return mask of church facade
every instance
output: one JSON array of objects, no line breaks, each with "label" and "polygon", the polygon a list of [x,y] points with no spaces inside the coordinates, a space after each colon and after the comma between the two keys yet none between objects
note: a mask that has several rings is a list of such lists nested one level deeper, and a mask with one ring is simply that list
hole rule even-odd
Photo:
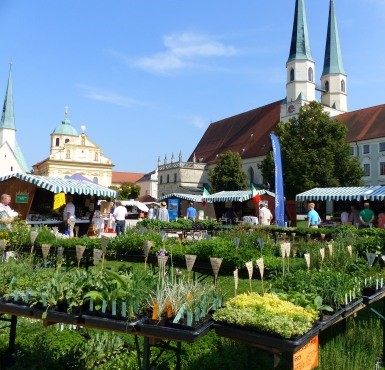
[{"label": "church facade", "polygon": [[0,124],[0,177],[15,173],[25,173],[29,172],[28,167],[20,147],[19,146],[16,137],[16,130],[14,113],[13,92],[13,87],[11,70],[10,66],[7,86],[5,96],[2,113]]},{"label": "church facade", "polygon": [[49,157],[36,164],[33,165],[33,174],[52,177],[64,178],[68,178],[76,174],[79,174],[88,179],[94,182],[107,187],[111,186],[113,165],[110,159],[105,156],[101,150],[100,146],[96,145],[85,133],[86,126],[81,126],[82,133],[78,134],[77,130],[72,126],[68,116],[67,108],[65,112],[65,117],[61,124],[58,125],[51,134],[50,151]]},{"label": "church facade", "polygon": [[[270,149],[270,133],[275,130],[280,121],[286,122],[298,113],[301,107],[317,99],[318,94],[325,111],[337,119],[348,128],[347,141],[351,147],[351,155],[357,157],[365,172],[363,179],[365,185],[385,185],[385,104],[378,106],[348,112],[347,85],[347,75],[344,68],[340,44],[334,0],[330,0],[323,67],[320,84],[315,82],[315,62],[312,56],[309,38],[304,0],[295,0],[294,20],[289,55],[286,65],[286,97],[266,105],[210,124],[203,136],[190,156],[187,163],[194,163],[197,158],[201,168],[201,177],[207,181],[207,172],[216,165],[219,155],[229,150],[239,153],[249,182],[261,186],[265,185],[258,166],[263,160]],[[181,179],[179,166],[159,163],[158,168],[160,194],[172,192],[179,184],[161,184],[159,179],[170,178]],[[188,184],[190,188],[195,187],[195,193],[202,190],[203,180]]]}]

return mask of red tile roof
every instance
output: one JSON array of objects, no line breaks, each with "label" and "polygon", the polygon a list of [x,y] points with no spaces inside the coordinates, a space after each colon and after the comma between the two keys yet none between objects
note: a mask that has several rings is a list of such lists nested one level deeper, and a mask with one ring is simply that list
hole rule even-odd
[{"label": "red tile roof", "polygon": [[375,139],[381,137],[385,137],[385,104],[376,106],[358,110],[342,114],[336,117],[340,122],[347,126],[348,130],[347,139],[347,143],[364,140]]},{"label": "red tile roof", "polygon": [[157,199],[149,195],[144,195],[142,196],[141,196],[135,199],[136,201],[145,202],[155,202],[156,200]]},{"label": "red tile roof", "polygon": [[224,153],[229,150],[239,153],[243,159],[257,157],[266,155],[271,145],[269,133],[274,131],[280,120],[280,109],[282,100],[276,102],[212,123],[208,128],[188,160],[192,161],[195,152],[196,160],[204,163],[215,162],[218,154]]},{"label": "red tile roof", "polygon": [[130,182],[134,183],[144,176],[144,173],[139,173],[123,172],[119,172],[113,171],[112,174],[112,184],[120,184],[126,182]]}]

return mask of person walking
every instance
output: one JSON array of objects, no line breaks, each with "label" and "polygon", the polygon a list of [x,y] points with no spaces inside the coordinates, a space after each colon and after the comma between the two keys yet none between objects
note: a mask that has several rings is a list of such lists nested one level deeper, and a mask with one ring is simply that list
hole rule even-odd
[{"label": "person walking", "polygon": [[161,202],[160,207],[158,210],[158,213],[157,218],[161,221],[169,222],[169,215],[166,202]]},{"label": "person walking", "polygon": [[113,215],[115,219],[115,229],[117,236],[118,236],[125,231],[125,218],[127,214],[127,208],[123,206],[121,202],[118,201],[114,210]]},{"label": "person walking", "polygon": [[318,228],[318,225],[321,221],[321,219],[317,211],[315,211],[315,204],[312,202],[308,204],[308,212],[307,214],[308,222],[307,226],[313,228]]},{"label": "person walking", "polygon": [[190,201],[189,206],[187,209],[187,219],[194,221],[195,220],[197,215],[197,211],[194,207],[193,203],[191,202]]}]

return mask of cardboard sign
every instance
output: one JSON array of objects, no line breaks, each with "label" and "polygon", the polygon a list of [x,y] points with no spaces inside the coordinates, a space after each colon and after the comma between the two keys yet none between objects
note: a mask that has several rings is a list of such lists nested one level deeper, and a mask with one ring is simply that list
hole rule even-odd
[{"label": "cardboard sign", "polygon": [[144,253],[145,259],[147,259],[151,248],[152,248],[153,244],[153,242],[151,241],[144,241]]},{"label": "cardboard sign", "polygon": [[286,258],[290,258],[291,243],[289,242],[283,244],[285,244],[285,250]]},{"label": "cardboard sign", "polygon": [[57,258],[58,264],[62,264],[61,263],[63,257],[64,247],[58,247],[57,252]]},{"label": "cardboard sign", "polygon": [[245,264],[248,271],[249,279],[252,279],[253,271],[253,262],[251,261],[247,262],[245,263],[247,264]]},{"label": "cardboard sign", "polygon": [[304,253],[304,258],[305,258],[307,265],[308,270],[310,267],[310,254],[306,253],[305,255]]},{"label": "cardboard sign", "polygon": [[293,354],[293,370],[309,370],[313,369],[318,366],[319,362],[318,336],[316,336],[313,338],[299,350]]},{"label": "cardboard sign", "polygon": [[31,245],[34,245],[36,239],[38,235],[38,231],[31,231],[30,235],[30,239]]},{"label": "cardboard sign", "polygon": [[185,255],[186,265],[188,271],[191,272],[196,260],[197,256],[198,255]]},{"label": "cardboard sign", "polygon": [[262,279],[263,279],[264,273],[264,261],[262,256],[261,258],[257,259],[256,262],[258,266],[260,272],[261,278]]},{"label": "cardboard sign", "polygon": [[333,255],[333,244],[328,244],[329,254],[331,258]]},{"label": "cardboard sign", "polygon": [[321,260],[324,261],[325,255],[325,248],[320,248]]},{"label": "cardboard sign", "polygon": [[0,241],[0,250],[4,250],[6,246],[7,242],[7,240],[3,239],[1,240]]},{"label": "cardboard sign", "polygon": [[352,256],[352,246],[350,245],[348,245],[347,248],[350,255],[351,258]]},{"label": "cardboard sign", "polygon": [[104,236],[102,236],[101,241],[101,245],[103,253],[104,255],[106,252],[107,245],[108,243],[108,237]]},{"label": "cardboard sign", "polygon": [[238,283],[239,279],[238,278],[238,269],[237,269],[233,271],[234,278],[235,290],[235,296],[237,295]]},{"label": "cardboard sign", "polygon": [[50,247],[51,249],[51,244],[42,244],[42,248],[41,246],[42,251],[43,259],[46,259],[49,253]]}]

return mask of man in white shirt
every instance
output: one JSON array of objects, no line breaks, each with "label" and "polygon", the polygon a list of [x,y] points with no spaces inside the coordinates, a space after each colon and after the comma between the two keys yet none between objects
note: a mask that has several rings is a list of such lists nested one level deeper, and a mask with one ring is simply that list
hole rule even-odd
[{"label": "man in white shirt", "polygon": [[0,200],[0,230],[4,230],[11,229],[11,224],[14,220],[14,219],[18,214],[17,212],[13,211],[9,205],[11,201],[11,196],[7,194],[2,194]]},{"label": "man in white shirt", "polygon": [[271,212],[270,211],[263,202],[260,202],[259,205],[259,221],[262,226],[266,226],[270,225],[271,221],[273,217]]},{"label": "man in white shirt", "polygon": [[73,203],[72,204],[73,198],[73,197],[67,194],[66,199],[66,205],[63,211],[63,220],[65,224],[64,227],[66,231],[71,233],[71,219],[73,222],[72,227],[73,227],[75,219],[76,219],[75,212],[75,207]]},{"label": "man in white shirt", "polygon": [[120,203],[122,202],[116,202],[116,207],[113,214],[114,218],[115,218],[116,226],[115,228],[117,236],[118,236],[123,232],[125,231],[125,218],[127,214],[127,209]]}]

